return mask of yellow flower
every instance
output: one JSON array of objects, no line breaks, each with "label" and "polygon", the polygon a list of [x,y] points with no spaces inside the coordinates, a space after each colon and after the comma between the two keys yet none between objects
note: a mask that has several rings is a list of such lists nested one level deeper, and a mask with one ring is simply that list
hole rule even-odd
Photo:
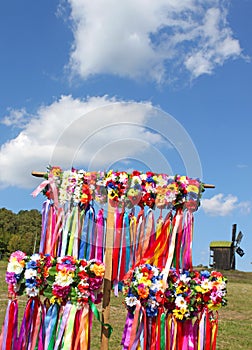
[{"label": "yellow flower", "polygon": [[53,175],[53,176],[58,177],[60,176],[61,172],[61,168],[59,167],[52,167],[51,170],[50,170]]},{"label": "yellow flower", "polygon": [[188,181],[186,176],[180,176],[179,181],[182,183],[186,183]]},{"label": "yellow flower", "polygon": [[179,285],[178,286],[176,289],[176,294],[180,294],[184,293],[188,290],[188,286],[187,286],[183,284]]},{"label": "yellow flower", "polygon": [[172,183],[168,185],[166,189],[169,191],[174,192],[176,192],[178,189],[178,185],[176,183]]},{"label": "yellow flower", "polygon": [[158,186],[156,189],[157,195],[165,195],[166,193],[166,189],[167,188]]},{"label": "yellow flower", "polygon": [[94,272],[95,275],[99,277],[103,277],[105,270],[105,269],[104,265],[100,264],[101,265],[95,264],[93,264],[90,268],[91,271]]},{"label": "yellow flower", "polygon": [[113,190],[109,190],[108,193],[109,200],[110,199],[114,199],[119,196],[117,194],[115,191],[116,190],[111,189]]},{"label": "yellow flower", "polygon": [[198,194],[199,192],[199,188],[197,186],[193,185],[189,185],[187,188],[187,192],[193,192]]},{"label": "yellow flower", "polygon": [[186,312],[188,311],[187,308],[181,308],[179,309],[175,309],[174,308],[173,313],[175,317],[176,318],[181,320],[183,319]]},{"label": "yellow flower", "polygon": [[217,304],[209,303],[208,306],[209,309],[213,311],[215,311],[219,309],[220,309],[221,305],[222,304]]},{"label": "yellow flower", "polygon": [[139,281],[140,285],[141,283],[144,284],[146,286],[150,286],[151,284],[151,280],[144,276],[145,277],[142,277]]},{"label": "yellow flower", "polygon": [[207,291],[200,286],[198,285],[196,286],[195,287],[196,292],[203,293],[204,293]]},{"label": "yellow flower", "polygon": [[55,296],[54,296],[50,298],[50,304],[53,304],[58,303],[60,305],[62,302],[62,298],[58,298]]}]

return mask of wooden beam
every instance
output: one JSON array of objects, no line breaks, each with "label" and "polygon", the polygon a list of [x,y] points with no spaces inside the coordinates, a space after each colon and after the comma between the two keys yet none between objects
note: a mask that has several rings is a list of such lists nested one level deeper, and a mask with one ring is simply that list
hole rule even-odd
[{"label": "wooden beam", "polygon": [[208,189],[215,188],[215,185],[211,184],[204,184],[206,183],[203,184],[204,188],[210,188]]},{"label": "wooden beam", "polygon": [[37,177],[43,177],[48,173],[44,172],[32,171],[31,175],[32,173],[32,176]]},{"label": "wooden beam", "polygon": [[[44,172],[32,171],[32,173],[31,174],[35,177],[43,177],[48,173]],[[207,184],[205,183],[203,184],[204,188],[209,189],[215,188],[215,185],[211,184]]]}]

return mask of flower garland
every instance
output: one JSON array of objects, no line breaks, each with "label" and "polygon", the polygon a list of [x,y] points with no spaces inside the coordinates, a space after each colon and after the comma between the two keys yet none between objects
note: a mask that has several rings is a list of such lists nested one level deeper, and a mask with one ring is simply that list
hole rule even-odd
[{"label": "flower garland", "polygon": [[11,298],[15,298],[19,292],[24,273],[25,266],[27,255],[21,251],[16,251],[10,255],[9,261],[7,266],[7,270],[5,279],[8,284],[8,289],[9,297]]},{"label": "flower garland", "polygon": [[30,297],[34,297],[44,293],[42,292],[47,288],[48,284],[47,279],[49,276],[49,271],[52,266],[53,260],[51,256],[47,254],[46,255],[40,254],[33,254],[30,258],[27,257],[28,261],[26,263],[24,275],[25,280],[26,294]]},{"label": "flower garland", "polygon": [[181,320],[191,319],[199,314],[206,308],[210,311],[214,311],[227,304],[226,295],[226,278],[220,272],[214,271],[182,271],[179,273],[175,270],[170,270],[170,274],[168,275],[167,288],[164,288],[163,278],[161,270],[148,264],[144,264],[136,267],[134,270],[130,270],[126,275],[124,279],[124,286],[125,304],[128,310],[133,313],[139,300],[141,305],[146,311],[148,317],[156,317],[160,308],[164,309],[167,313],[171,313],[176,319]]},{"label": "flower garland", "polygon": [[51,304],[57,303],[64,304],[69,301],[75,304],[80,308],[90,301],[96,304],[100,303],[102,298],[101,287],[103,282],[103,278],[105,270],[104,264],[99,261],[94,259],[87,261],[83,259],[78,260],[71,256],[66,256],[58,258],[52,258],[50,255],[36,254],[29,256],[19,250],[11,254],[7,267],[6,278],[8,285],[8,290],[10,298],[15,298],[19,295],[26,293],[28,297],[35,297],[41,295],[48,297]]},{"label": "flower garland", "polygon": [[[59,193],[59,202],[61,206],[68,202],[87,206],[93,199],[100,204],[106,204],[108,199],[113,206],[122,206],[131,209],[134,205],[138,205],[142,208],[146,206],[152,208],[156,207],[161,209],[165,208],[172,209],[184,204],[188,210],[195,211],[198,207],[201,194],[204,190],[203,184],[197,179],[191,179],[186,176],[169,176],[165,174],[158,174],[151,172],[143,173],[135,170],[131,174],[124,171],[115,171],[111,170],[107,172],[91,172],[74,169],[63,171],[58,167],[51,167],[47,176],[54,180]],[[53,193],[48,188],[44,192],[48,198],[53,199]]]},{"label": "flower garland", "polygon": [[[53,258],[49,255],[35,254],[28,256],[19,250],[11,254],[7,267],[6,280],[10,297],[0,340],[0,349],[19,349],[23,348],[36,349],[59,349],[66,350],[70,348],[75,349],[89,350],[93,314],[101,323],[99,312],[95,304],[100,303],[102,296],[101,289],[105,268],[102,262],[94,259],[87,261],[83,259],[78,260],[72,256]],[[18,331],[18,303],[17,296],[24,294],[28,296],[19,332]],[[111,325],[107,325],[111,333]]]},{"label": "flower garland", "polygon": [[148,264],[137,266],[134,270],[130,270],[126,275],[123,281],[124,285],[123,290],[125,296],[125,304],[128,310],[133,313],[139,300],[141,304],[146,310],[146,312],[149,317],[157,316],[158,310],[159,305],[160,307],[161,298],[163,299],[161,295],[163,289],[162,276],[160,269],[157,268]]},{"label": "flower garland", "polygon": [[180,350],[189,349],[209,349],[216,350],[216,344],[218,325],[218,314],[214,315],[214,311],[227,304],[226,295],[226,279],[221,273],[214,271],[184,271],[170,270],[168,277],[167,283],[164,284],[162,271],[154,266],[147,264],[143,264],[128,272],[125,277],[123,290],[125,295],[125,304],[128,310],[127,316],[121,342],[123,350],[142,349],[176,349]]},{"label": "flower garland", "polygon": [[103,282],[103,278],[105,270],[104,264],[99,261],[94,259],[89,261],[83,260],[85,259],[77,260],[72,256],[58,257],[54,272],[52,274],[54,282],[50,285],[51,289],[47,294],[51,294],[50,302],[52,303],[65,304],[69,299],[80,308],[82,307],[90,301],[96,304],[100,303],[102,298],[101,287]]}]

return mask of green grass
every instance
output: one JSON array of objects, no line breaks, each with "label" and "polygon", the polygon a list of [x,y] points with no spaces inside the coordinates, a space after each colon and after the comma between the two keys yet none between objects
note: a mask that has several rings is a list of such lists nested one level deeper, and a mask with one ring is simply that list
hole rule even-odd
[{"label": "green grass", "polygon": [[[252,350],[252,272],[228,271],[221,271],[228,279],[228,283],[227,287],[228,306],[219,310],[219,328],[217,340],[217,350]],[[123,296],[117,297],[111,296],[111,311],[110,309],[111,318],[110,323],[114,329],[110,341],[110,349],[115,350],[121,349],[120,342],[125,321],[126,313],[123,303]],[[7,285],[5,281],[6,262],[0,262],[0,325],[3,321],[7,302]],[[91,350],[96,350],[100,348],[100,324],[94,318],[92,333]],[[25,306],[26,298],[22,297],[19,302],[20,308],[20,317],[22,314],[22,310]]]}]

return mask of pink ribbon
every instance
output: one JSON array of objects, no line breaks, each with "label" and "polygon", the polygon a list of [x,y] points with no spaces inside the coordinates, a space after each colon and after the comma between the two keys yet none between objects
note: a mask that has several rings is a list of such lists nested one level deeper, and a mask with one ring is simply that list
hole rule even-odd
[{"label": "pink ribbon", "polygon": [[54,181],[53,175],[51,174],[49,174],[48,180],[44,180],[31,194],[34,198],[35,197],[48,185],[49,185],[53,198],[52,198],[56,207],[58,207],[58,191]]}]

